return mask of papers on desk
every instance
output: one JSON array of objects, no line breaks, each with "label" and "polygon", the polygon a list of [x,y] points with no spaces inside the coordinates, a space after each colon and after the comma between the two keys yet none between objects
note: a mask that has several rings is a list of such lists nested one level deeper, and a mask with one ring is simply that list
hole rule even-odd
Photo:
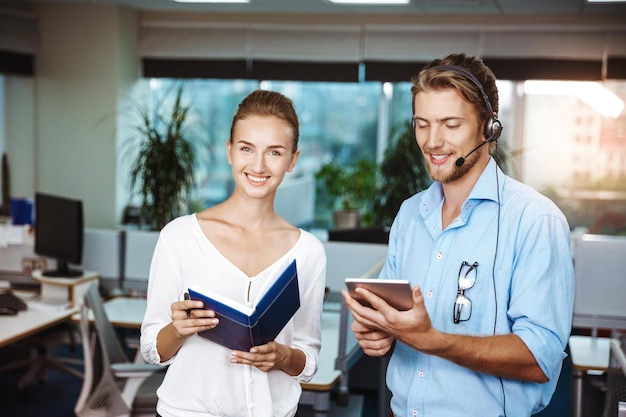
[{"label": "papers on desk", "polygon": [[44,312],[51,312],[68,310],[71,306],[70,300],[52,299],[50,300],[42,300],[32,301],[28,302],[28,309],[35,311]]},{"label": "papers on desk", "polygon": [[29,238],[28,233],[29,226],[27,225],[0,224],[0,248],[6,247],[10,244],[16,245],[20,245],[25,244],[29,242]]}]

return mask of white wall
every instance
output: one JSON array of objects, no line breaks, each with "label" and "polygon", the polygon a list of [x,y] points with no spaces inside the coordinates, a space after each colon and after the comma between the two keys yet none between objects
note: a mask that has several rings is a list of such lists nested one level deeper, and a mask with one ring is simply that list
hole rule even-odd
[{"label": "white wall", "polygon": [[8,160],[11,196],[18,197],[33,198],[35,189],[35,178],[37,170],[35,152],[35,136],[36,128],[33,122],[35,118],[35,81],[28,77],[6,76],[4,82],[5,103],[10,103],[5,109],[4,149],[7,153]]},{"label": "white wall", "polygon": [[[126,38],[125,25],[134,25],[132,12],[127,9],[104,5],[54,5],[39,7],[41,45],[36,60],[36,112],[37,167],[36,186],[38,190],[72,196],[83,200],[85,208],[85,224],[94,227],[111,227],[118,223],[120,210],[116,202],[116,119],[120,89],[129,83],[128,79],[137,78],[137,62],[129,62],[125,55],[133,52],[134,37]],[[124,42],[128,44],[123,48],[119,47]]]},{"label": "white wall", "polygon": [[5,125],[5,147],[9,156],[12,195],[32,198],[36,191],[50,192],[82,199],[85,206],[85,222],[88,227],[113,227],[118,224],[125,201],[125,190],[118,188],[116,152],[118,132],[117,111],[139,77],[139,60],[137,56],[137,14],[133,10],[109,5],[56,5],[38,6],[39,42],[35,63],[36,77],[5,77],[5,97],[8,104]]}]

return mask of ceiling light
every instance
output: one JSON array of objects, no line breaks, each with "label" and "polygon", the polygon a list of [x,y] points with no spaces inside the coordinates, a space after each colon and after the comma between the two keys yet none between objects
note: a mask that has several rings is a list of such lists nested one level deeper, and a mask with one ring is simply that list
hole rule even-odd
[{"label": "ceiling light", "polygon": [[626,1],[626,0],[586,0],[587,3],[625,3]]},{"label": "ceiling light", "polygon": [[363,5],[396,5],[409,4],[411,0],[325,0],[334,4],[342,4]]},{"label": "ceiling light", "polygon": [[181,3],[248,3],[251,1],[249,0],[173,0],[173,1]]}]

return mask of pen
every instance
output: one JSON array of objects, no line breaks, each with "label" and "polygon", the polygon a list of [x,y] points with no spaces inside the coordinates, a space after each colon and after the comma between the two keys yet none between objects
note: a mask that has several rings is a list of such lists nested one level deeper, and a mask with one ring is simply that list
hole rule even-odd
[{"label": "pen", "polygon": [[[184,299],[186,300],[190,300],[190,296],[188,292],[185,292],[184,295]],[[186,309],[187,319],[191,318],[190,317],[191,309]]]}]

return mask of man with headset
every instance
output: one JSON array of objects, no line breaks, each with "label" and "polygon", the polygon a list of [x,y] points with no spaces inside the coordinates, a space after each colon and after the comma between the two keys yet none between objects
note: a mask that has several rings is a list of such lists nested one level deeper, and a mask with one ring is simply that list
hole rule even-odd
[{"label": "man with headset", "polygon": [[412,78],[413,123],[416,140],[434,182],[431,186],[404,201],[391,227],[387,260],[380,274],[380,279],[409,279],[412,286],[413,308],[400,312],[366,289],[357,290],[374,308],[364,307],[344,290],[344,298],[355,319],[351,328],[365,353],[371,356],[391,355],[386,378],[391,394],[391,410],[396,417],[428,416],[529,416],[545,408],[553,395],[560,373],[571,328],[574,291],[574,278],[567,219],[552,202],[529,187],[505,175],[490,155],[490,148],[500,136],[502,125],[497,118],[498,98],[495,76],[482,61],[464,54],[455,54],[431,62]]}]

